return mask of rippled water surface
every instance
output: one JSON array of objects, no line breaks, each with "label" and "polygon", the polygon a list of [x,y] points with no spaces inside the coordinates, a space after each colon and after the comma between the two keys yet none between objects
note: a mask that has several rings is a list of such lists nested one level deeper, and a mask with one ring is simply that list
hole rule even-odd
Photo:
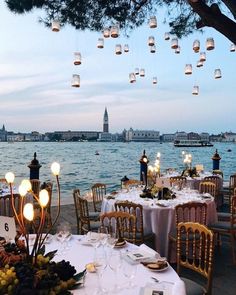
[{"label": "rippled water surface", "polygon": [[[88,191],[91,185],[96,182],[102,182],[107,184],[109,190],[117,189],[120,185],[120,179],[125,175],[130,178],[139,178],[139,173],[140,167],[139,160],[145,148],[150,164],[154,164],[155,159],[157,152],[161,152],[161,170],[163,171],[167,168],[175,168],[181,172],[183,168],[182,153],[183,149],[174,147],[172,143],[165,143],[161,144],[152,142],[148,143],[124,143],[116,142],[112,143],[84,142],[50,142],[26,143],[16,142],[11,144],[0,142],[0,159],[1,163],[0,170],[0,177],[3,177],[7,171],[13,171],[16,176],[16,182],[18,185],[21,179],[29,177],[29,169],[27,166],[33,158],[34,151],[37,153],[37,158],[42,166],[40,170],[40,180],[43,181],[53,179],[50,169],[50,166],[53,161],[58,161],[61,166],[61,172],[60,179],[63,202],[72,202],[72,190],[79,187],[82,192]],[[228,181],[229,175],[236,172],[236,143],[215,143],[214,147],[194,148],[184,148],[185,151],[192,154],[193,164],[203,164],[205,169],[209,171],[212,170],[212,161],[211,159],[217,148],[221,157],[220,168],[224,173],[224,179]],[[99,155],[94,154],[98,151]]]}]

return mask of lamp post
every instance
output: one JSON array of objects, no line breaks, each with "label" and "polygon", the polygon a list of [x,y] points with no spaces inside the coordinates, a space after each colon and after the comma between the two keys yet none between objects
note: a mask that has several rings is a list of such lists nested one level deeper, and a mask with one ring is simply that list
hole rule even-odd
[{"label": "lamp post", "polygon": [[34,156],[34,158],[28,166],[30,169],[30,179],[39,179],[39,169],[40,169],[42,165],[40,165],[38,160],[36,158],[37,155],[35,151]]},{"label": "lamp post", "polygon": [[139,161],[140,163],[140,182],[141,180],[146,187],[147,185],[147,169],[148,165],[147,165],[149,161],[145,153],[145,150],[144,150],[142,155]]},{"label": "lamp post", "polygon": [[129,180],[129,178],[125,175],[126,176],[122,177],[120,181],[121,181],[121,189],[124,187],[125,183],[125,182]]},{"label": "lamp post", "polygon": [[212,158],[213,162],[213,170],[219,170],[220,162],[221,158],[218,153],[218,150],[216,149],[215,153]]}]

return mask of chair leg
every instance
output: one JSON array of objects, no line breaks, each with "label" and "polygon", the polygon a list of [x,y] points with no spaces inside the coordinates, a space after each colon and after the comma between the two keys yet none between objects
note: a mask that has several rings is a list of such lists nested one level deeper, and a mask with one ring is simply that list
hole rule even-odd
[{"label": "chair leg", "polygon": [[233,261],[234,266],[236,264],[235,249],[235,237],[234,233],[231,233],[230,237],[231,241],[232,254],[233,260]]}]

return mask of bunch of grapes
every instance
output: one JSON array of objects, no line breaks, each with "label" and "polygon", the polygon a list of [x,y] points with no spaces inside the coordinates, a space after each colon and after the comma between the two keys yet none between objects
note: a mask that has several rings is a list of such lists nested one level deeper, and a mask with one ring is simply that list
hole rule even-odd
[{"label": "bunch of grapes", "polygon": [[15,271],[19,282],[15,289],[15,293],[13,293],[19,295],[22,294],[34,294],[34,281],[35,271],[32,265],[28,263],[22,261],[15,264]]},{"label": "bunch of grapes", "polygon": [[4,248],[6,252],[11,253],[17,255],[18,255],[22,252],[21,251],[18,246],[14,243],[8,243],[4,245]]},{"label": "bunch of grapes", "polygon": [[76,270],[75,269],[68,261],[62,260],[62,261],[55,263],[56,262],[52,262],[50,267],[51,267],[52,272],[57,273],[60,280],[65,281],[69,280],[71,278],[76,274]]},{"label": "bunch of grapes", "polygon": [[9,295],[13,294],[14,291],[19,282],[19,281],[16,274],[15,269],[14,267],[10,267],[9,265],[5,265],[5,267],[0,270],[0,294],[9,294]]}]

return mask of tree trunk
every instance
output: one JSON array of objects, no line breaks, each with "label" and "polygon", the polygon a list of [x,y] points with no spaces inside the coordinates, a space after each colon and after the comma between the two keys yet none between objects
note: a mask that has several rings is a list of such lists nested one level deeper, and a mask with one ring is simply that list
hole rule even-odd
[{"label": "tree trunk", "polygon": [[196,12],[200,17],[202,26],[208,26],[213,28],[222,34],[235,44],[236,44],[236,23],[232,20],[223,14],[221,12],[217,4],[214,4],[210,7],[207,5],[201,0],[188,0],[188,1],[194,12]]}]

